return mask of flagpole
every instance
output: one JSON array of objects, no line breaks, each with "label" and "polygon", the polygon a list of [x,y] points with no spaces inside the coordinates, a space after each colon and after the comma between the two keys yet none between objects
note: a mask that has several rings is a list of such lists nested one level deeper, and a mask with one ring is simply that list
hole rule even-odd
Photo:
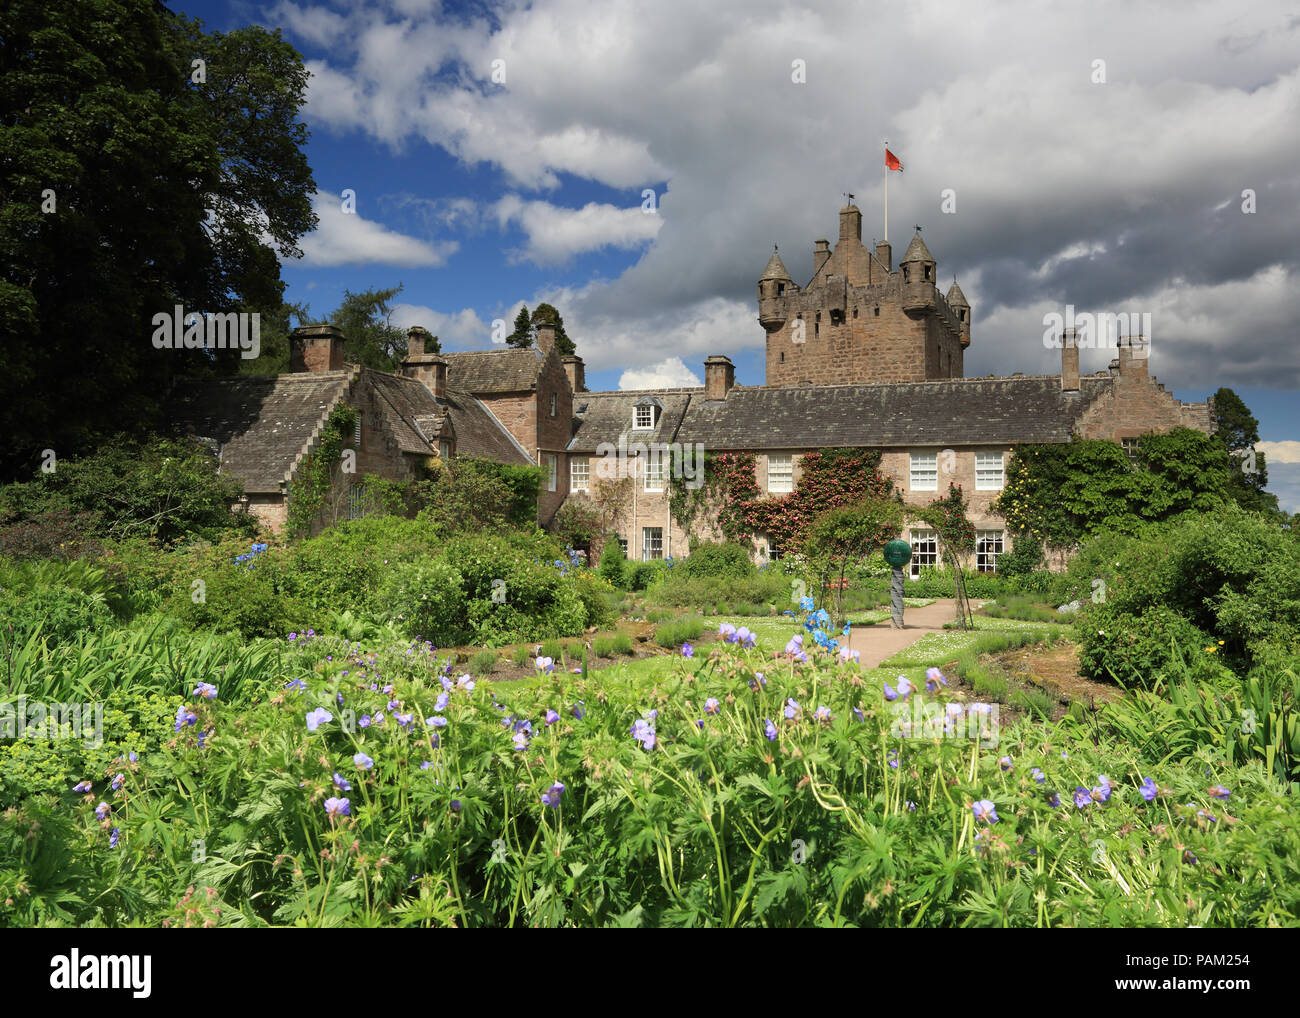
[{"label": "flagpole", "polygon": [[[883,241],[888,243],[888,166],[886,160],[884,168],[884,232]],[[888,150],[888,143],[886,139],[884,146],[887,153]]]}]

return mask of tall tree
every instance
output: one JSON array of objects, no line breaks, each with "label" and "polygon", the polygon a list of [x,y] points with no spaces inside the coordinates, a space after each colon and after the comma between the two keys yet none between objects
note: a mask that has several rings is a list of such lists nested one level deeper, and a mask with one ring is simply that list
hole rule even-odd
[{"label": "tall tree", "polygon": [[526,305],[522,305],[514,321],[513,331],[506,339],[507,344],[512,347],[521,348],[527,348],[533,345],[534,338],[532,328],[532,322]]},{"label": "tall tree", "polygon": [[1231,454],[1228,496],[1249,510],[1275,514],[1278,510],[1277,496],[1264,491],[1267,485],[1267,471],[1264,452],[1253,450],[1259,440],[1258,421],[1250,412],[1242,399],[1231,388],[1221,387],[1215,392],[1214,400],[1218,434]]},{"label": "tall tree", "polygon": [[[400,283],[396,288],[361,291],[357,293],[345,290],[343,302],[329,317],[329,322],[341,329],[345,336],[344,357],[347,362],[385,371],[397,371],[407,351],[407,334],[391,322],[392,308],[390,302],[403,289]],[[431,337],[431,341],[426,343],[426,352],[440,352],[440,345],[436,337]]]},{"label": "tall tree", "polygon": [[556,308],[548,303],[540,303],[531,316],[534,329],[538,324],[546,322],[554,325],[556,329],[555,348],[563,356],[576,354],[576,347],[565,331],[562,317]]},{"label": "tall tree", "polygon": [[98,0],[90,7],[80,0],[11,0],[0,8],[0,334],[6,338],[5,371],[0,374],[0,477],[28,476],[47,447],[62,457],[87,449],[125,424],[140,432],[156,423],[160,398],[176,374],[238,371],[239,350],[157,349],[152,319],[180,305],[189,313],[272,312],[283,303],[278,256],[298,256],[297,239],[316,225],[309,197],[316,190],[302,147],[308,135],[298,116],[309,80],[300,55],[276,33],[252,26],[227,34],[211,33],[153,0]]}]

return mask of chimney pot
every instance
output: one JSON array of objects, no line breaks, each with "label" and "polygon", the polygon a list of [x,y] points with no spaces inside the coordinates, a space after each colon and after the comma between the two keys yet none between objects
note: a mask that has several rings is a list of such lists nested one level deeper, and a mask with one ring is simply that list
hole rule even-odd
[{"label": "chimney pot", "polygon": [[734,384],[734,366],[727,356],[720,355],[713,355],[705,360],[705,399],[711,401],[718,401],[725,400],[730,389]]},{"label": "chimney pot", "polygon": [[338,327],[328,324],[312,325],[295,328],[291,335],[291,371],[313,373],[342,370],[345,366],[343,356],[344,335]]},{"label": "chimney pot", "polygon": [[546,356],[555,348],[556,330],[555,324],[548,322],[540,322],[536,328],[536,340],[538,349]]},{"label": "chimney pot", "polygon": [[1075,328],[1066,328],[1062,337],[1062,366],[1061,383],[1062,391],[1071,392],[1079,391],[1080,387],[1079,376],[1079,352],[1077,342],[1077,332]]},{"label": "chimney pot", "polygon": [[561,358],[572,390],[575,393],[586,391],[585,380],[585,367],[583,359],[575,354]]}]

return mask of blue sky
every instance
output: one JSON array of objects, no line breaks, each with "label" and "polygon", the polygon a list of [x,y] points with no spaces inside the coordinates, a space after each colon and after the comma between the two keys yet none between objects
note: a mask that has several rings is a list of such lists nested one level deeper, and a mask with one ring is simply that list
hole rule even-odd
[{"label": "blue sky", "polygon": [[[810,9],[779,2],[716,3],[545,0],[527,5],[394,0],[377,3],[176,3],[172,5],[221,32],[252,23],[281,29],[313,73],[305,116],[322,225],[301,243],[306,257],[283,267],[289,296],[324,317],[348,290],[404,285],[393,321],[430,328],[449,350],[492,348],[491,323],[545,299],[560,308],[594,389],[699,384],[706,355],[730,355],[741,384],[763,384],[763,332],[756,322],[756,282],[775,242],[798,283],[811,276],[813,240],[835,236],[842,191],[857,193],[867,241],[881,234],[881,141],[887,137],[906,167],[890,184],[890,239],[899,253],[918,222],[937,261],[943,287],[955,274],[974,309],[966,375],[1056,372],[1060,355],[1042,347],[1043,315],[1065,308],[1152,313],[1151,371],[1181,399],[1200,401],[1222,384],[1234,388],[1260,420],[1272,487],[1291,511],[1300,510],[1300,330],[1297,326],[1300,218],[1300,119],[1300,19],[1282,3],[1259,3],[1240,13],[1206,2],[1040,6],[919,1],[870,11],[847,0]],[[1083,372],[1105,369],[1112,351],[1083,351]],[[356,191],[356,215],[341,213],[343,189]],[[942,190],[956,192],[956,213],[940,212]],[[655,192],[655,213],[643,211],[644,190]]]}]

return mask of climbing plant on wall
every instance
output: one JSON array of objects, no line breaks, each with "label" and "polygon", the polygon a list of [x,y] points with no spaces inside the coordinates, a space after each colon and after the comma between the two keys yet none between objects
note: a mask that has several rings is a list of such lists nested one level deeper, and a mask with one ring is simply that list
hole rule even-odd
[{"label": "climbing plant on wall", "polygon": [[307,536],[325,504],[326,498],[334,482],[334,470],[340,459],[345,443],[350,441],[355,429],[356,410],[341,403],[331,412],[315,450],[305,458],[290,489],[286,518],[286,533],[291,537]]}]

